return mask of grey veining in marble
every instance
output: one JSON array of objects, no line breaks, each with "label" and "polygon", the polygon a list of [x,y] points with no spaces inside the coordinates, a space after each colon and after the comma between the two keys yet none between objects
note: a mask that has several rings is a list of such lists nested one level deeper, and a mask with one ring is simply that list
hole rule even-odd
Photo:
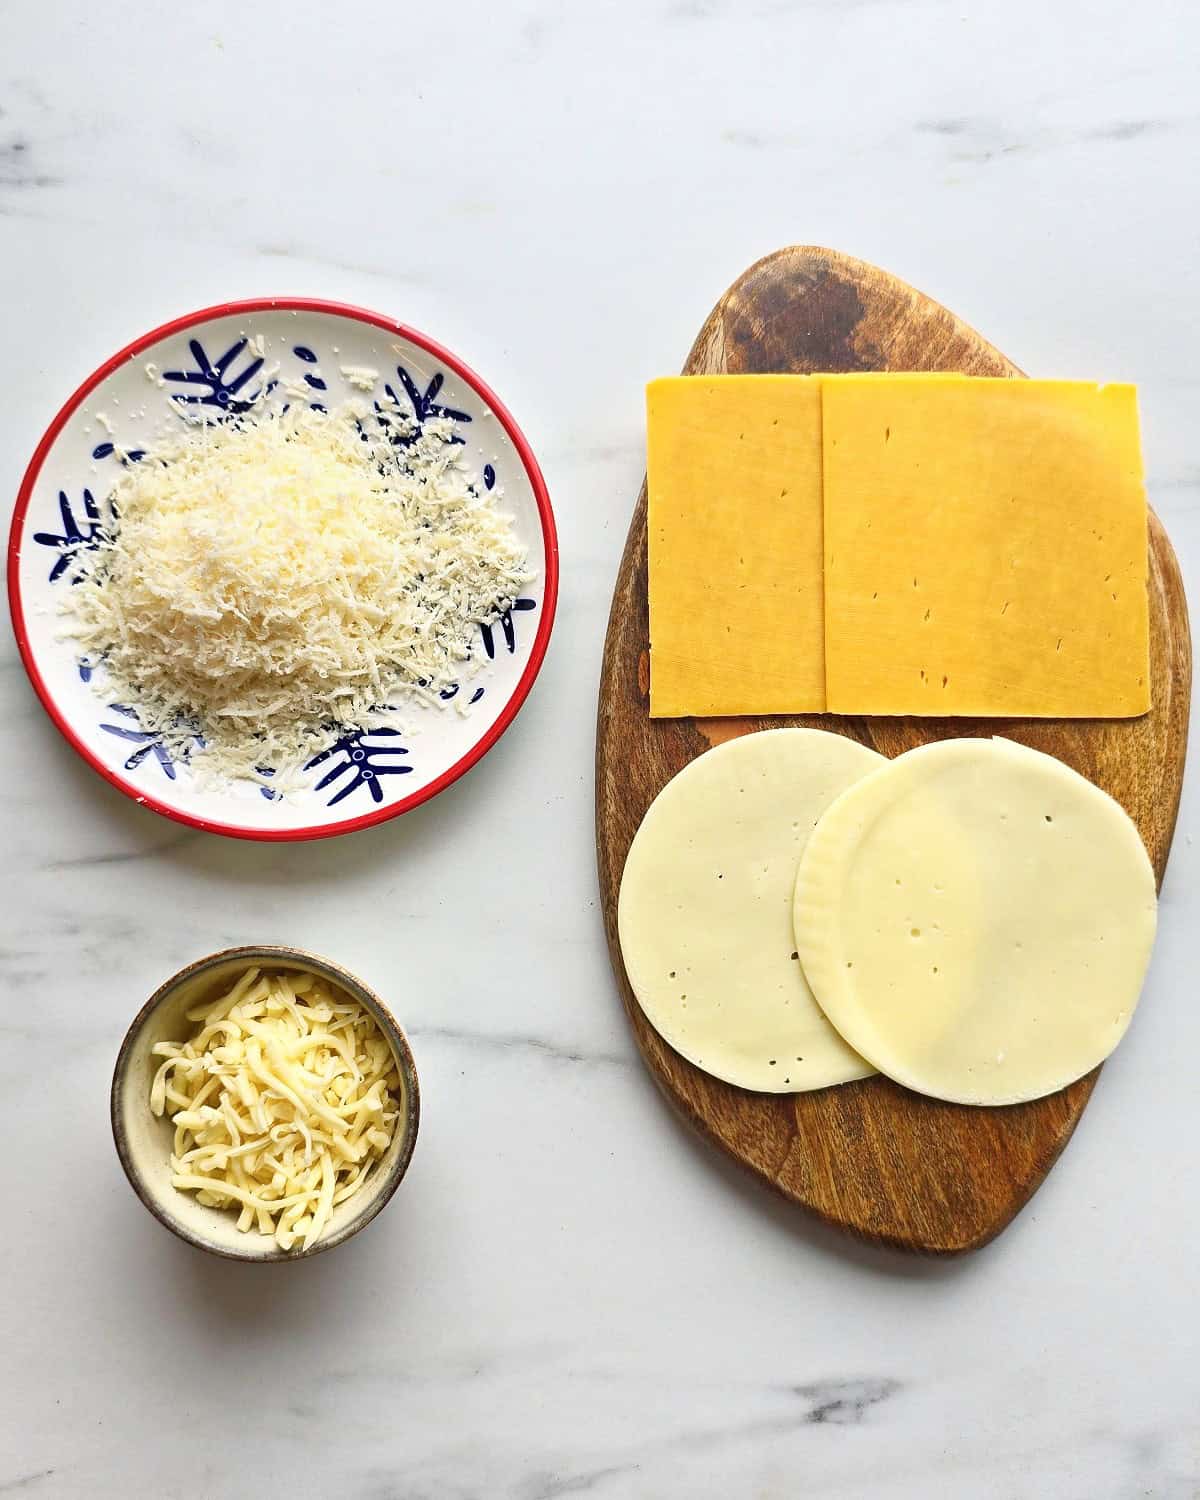
[{"label": "grey veining in marble", "polygon": [[[515,726],[471,776],[395,825],[304,848],[243,845],[180,829],[129,804],[77,761],[35,704],[7,635],[0,636],[0,817],[5,853],[0,925],[0,1117],[6,1149],[0,1261],[0,1494],[37,1500],[336,1495],[347,1500],[797,1500],[1180,1500],[1200,1494],[1200,1319],[1197,1315],[1197,810],[1189,783],[1163,899],[1160,938],[1143,1005],[1063,1159],[1027,1210],[996,1244],[966,1261],[934,1265],[871,1251],[805,1221],[705,1149],[676,1123],[638,1062],[616,997],[597,911],[591,807],[595,690],[611,587],[642,470],[642,383],[678,368],[718,292],[757,256],[790,241],[824,242],[886,266],[946,302],[1028,371],[1139,382],[1149,488],[1193,588],[1200,568],[1200,210],[1199,12],[1193,0],[745,0],[460,1],[453,6],[157,5],[148,0],[9,0],[0,10],[0,255],[5,275],[0,484],[10,496],[47,419],[85,374],[134,335],[184,310],[235,297],[295,291],[378,307],[446,342],[495,385],[540,454],[556,505],[564,554],[561,614],[543,676]],[[268,1270],[211,1262],[166,1235],[127,1190],[107,1133],[108,1074],[127,1021],[170,971],[222,945],[274,939],[328,952],[377,987],[410,1030],[423,1086],[422,1136],[401,1193],[368,1232],[326,1258]]]}]

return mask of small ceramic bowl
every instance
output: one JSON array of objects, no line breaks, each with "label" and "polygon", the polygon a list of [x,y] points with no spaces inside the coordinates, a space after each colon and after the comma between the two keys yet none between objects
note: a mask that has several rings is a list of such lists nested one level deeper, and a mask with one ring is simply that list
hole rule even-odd
[{"label": "small ceramic bowl", "polygon": [[[93,769],[136,802],[185,824],[230,836],[269,841],[316,838],[354,831],[388,819],[431,798],[477,763],[511,723],[533,685],[548,646],[557,597],[558,561],[555,527],[546,486],[529,445],[500,399],[460,359],[423,335],[377,313],[311,298],[236,302],[192,313],[147,334],[113,356],[78,389],[54,419],[31,459],[19,492],[9,540],[8,583],[14,631],[25,668],[47,712],[63,735]],[[70,588],[74,555],[103,544],[102,503],[125,465],[139,461],[161,432],[195,411],[217,420],[244,412],[257,399],[273,401],[302,390],[312,406],[337,406],[352,398],[395,400],[420,424],[432,417],[449,419],[478,488],[495,492],[528,556],[534,577],[507,613],[480,630],[474,653],[478,669],[442,691],[443,706],[403,706],[403,734],[389,728],[348,732],[309,763],[311,785],[294,797],[282,798],[255,784],[216,786],[204,782],[139,723],[135,705],[111,705],[95,690],[103,685],[103,665],[85,661],[62,635],[61,600]]]},{"label": "small ceramic bowl", "polygon": [[[296,948],[267,946],[225,950],[193,963],[164,983],[145,1004],[127,1032],[117,1059],[111,1088],[111,1120],[115,1144],[123,1169],[140,1200],[160,1222],[190,1244],[227,1258],[255,1262],[290,1261],[311,1256],[343,1243],[373,1219],[389,1201],[406,1172],[415,1144],[419,1119],[419,1087],[413,1057],[403,1031],[377,995],[347,970],[321,957]],[[335,1208],[323,1235],[307,1250],[282,1251],[271,1236],[238,1230],[233,1210],[205,1207],[192,1194],[172,1187],[169,1160],[174,1132],[168,1118],[153,1115],[149,1101],[152,1081],[161,1061],[151,1050],[159,1040],[183,1041],[192,1029],[185,1012],[238,977],[250,965],[278,971],[315,973],[369,1010],[392,1048],[402,1085],[400,1116],[390,1145],[360,1191]]]}]

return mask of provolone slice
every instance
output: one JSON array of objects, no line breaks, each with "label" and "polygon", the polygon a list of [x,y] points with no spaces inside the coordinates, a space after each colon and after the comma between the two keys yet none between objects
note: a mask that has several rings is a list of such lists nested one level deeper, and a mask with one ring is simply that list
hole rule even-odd
[{"label": "provolone slice", "polygon": [[797,947],[816,998],[844,1038],[885,1074],[911,1089],[948,1101],[996,1106],[1041,1097],[1081,1077],[1111,1053],[1130,1022],[1150,956],[1156,925],[1155,877],[1136,827],[1116,802],[1060,761],[1008,741],[972,739],[939,742],[906,753],[849,789],[829,810],[811,837],[799,867],[794,900]]},{"label": "provolone slice", "polygon": [[798,860],[817,819],[843,790],[883,761],[874,751],[843,737],[815,730],[785,729],[754,733],[727,742],[699,757],[669,782],[650,807],[632,843],[623,874],[618,915],[621,950],[629,980],[647,1019],[672,1047],[705,1071],[743,1088],[772,1093],[806,1091],[866,1076],[875,1070],[843,1042],[817,1006],[806,981],[792,936],[792,893]]}]

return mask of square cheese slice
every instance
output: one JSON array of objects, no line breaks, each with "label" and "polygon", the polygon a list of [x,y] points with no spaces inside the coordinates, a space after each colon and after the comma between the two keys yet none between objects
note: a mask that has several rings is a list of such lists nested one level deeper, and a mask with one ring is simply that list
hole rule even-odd
[{"label": "square cheese slice", "polygon": [[1149,709],[1146,511],[1135,387],[1078,382],[952,377],[894,381],[877,375],[837,377],[822,382],[827,701],[830,712],[860,714],[1069,717],[1130,717]]},{"label": "square cheese slice", "polygon": [[818,381],[803,376],[668,377],[647,387],[650,712],[654,717],[748,715],[816,711],[825,709],[821,457],[821,396]]}]

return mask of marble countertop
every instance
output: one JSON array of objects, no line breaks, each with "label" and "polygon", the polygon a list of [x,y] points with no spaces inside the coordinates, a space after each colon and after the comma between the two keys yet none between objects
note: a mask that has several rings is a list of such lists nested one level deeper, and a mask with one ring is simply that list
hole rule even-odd
[{"label": "marble countertop", "polygon": [[[338,298],[388,311],[459,350],[504,395],[542,459],[562,530],[563,604],[546,668],[518,722],[479,769],[425,808],[357,837],[297,848],[244,845],[182,829],[140,810],[94,776],[58,737],[28,688],[10,638],[0,642],[0,788],[6,876],[0,944],[0,1120],[8,1153],[0,1253],[0,1496],[339,1496],[349,1500],[693,1500],[703,1496],[990,1500],[1182,1500],[1200,1493],[1196,1053],[1197,799],[1187,787],[1144,1004],[1063,1159],[1021,1218],[987,1250],[945,1265],[869,1250],[818,1227],[721,1163],[674,1122],[639,1063],[614,991],[597,908],[592,831],[593,714],[608,599],[642,467],[642,383],[678,367],[715,296],[755,257],[790,241],[822,242],[889,267],[957,311],[1029,371],[1140,382],[1149,486],[1194,591],[1200,563],[1198,10],[1190,1],[676,0],[336,7],[8,0],[0,65],[0,264],[5,272],[0,488],[10,495],[49,416],[86,373],[134,335],[182,311],[229,298],[287,292]],[[107,1087],[117,1044],[134,1010],[162,978],[202,952],[259,940],[300,942],[338,958],[386,994],[410,1031],[424,1085],[422,1137],[401,1194],[370,1230],[330,1256],[276,1270],[213,1262],[160,1230],[125,1186],[108,1136]]]}]

